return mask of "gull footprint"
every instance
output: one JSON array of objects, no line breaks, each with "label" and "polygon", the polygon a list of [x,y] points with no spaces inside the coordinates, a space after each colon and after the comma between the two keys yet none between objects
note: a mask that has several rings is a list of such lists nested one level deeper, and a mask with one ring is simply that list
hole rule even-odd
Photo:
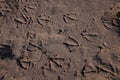
[{"label": "gull footprint", "polygon": [[70,21],[77,21],[77,13],[75,12],[70,12],[72,13],[68,13],[64,15],[63,14],[63,19],[65,23],[70,23]]}]

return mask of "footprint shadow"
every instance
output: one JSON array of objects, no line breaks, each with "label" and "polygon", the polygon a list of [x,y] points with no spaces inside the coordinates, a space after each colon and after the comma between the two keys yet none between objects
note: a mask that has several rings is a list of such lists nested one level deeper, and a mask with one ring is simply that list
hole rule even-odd
[{"label": "footprint shadow", "polygon": [[[110,13],[112,12],[105,12],[104,16],[101,17],[101,20],[104,25],[104,26],[108,26],[106,27],[112,30],[110,31],[115,31],[113,32],[117,33],[117,34],[120,38],[120,11],[116,12],[113,16],[113,14]],[[107,24],[109,25],[106,25]]]},{"label": "footprint shadow", "polygon": [[13,59],[14,57],[13,53],[12,55],[12,50],[10,46],[8,45],[0,44],[0,59],[3,59],[1,60],[8,58],[9,59]]}]

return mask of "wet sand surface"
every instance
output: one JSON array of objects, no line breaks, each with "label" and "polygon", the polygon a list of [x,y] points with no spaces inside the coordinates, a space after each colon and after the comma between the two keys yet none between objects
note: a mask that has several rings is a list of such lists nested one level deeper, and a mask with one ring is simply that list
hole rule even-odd
[{"label": "wet sand surface", "polygon": [[120,0],[0,0],[0,80],[120,80]]}]

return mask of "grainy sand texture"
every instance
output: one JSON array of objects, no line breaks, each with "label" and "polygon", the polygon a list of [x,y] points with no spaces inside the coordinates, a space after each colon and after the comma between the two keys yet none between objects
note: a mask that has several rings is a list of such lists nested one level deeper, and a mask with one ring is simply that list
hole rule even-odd
[{"label": "grainy sand texture", "polygon": [[120,80],[120,0],[0,0],[0,80]]}]

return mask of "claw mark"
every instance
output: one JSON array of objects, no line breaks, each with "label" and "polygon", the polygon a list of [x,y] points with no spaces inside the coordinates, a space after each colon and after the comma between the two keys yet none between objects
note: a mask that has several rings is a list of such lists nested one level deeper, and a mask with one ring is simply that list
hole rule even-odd
[{"label": "claw mark", "polygon": [[8,72],[3,70],[0,72],[3,74],[0,74],[0,80],[5,80],[3,79],[7,76]]},{"label": "claw mark", "polygon": [[40,16],[37,20],[40,25],[45,26],[45,25],[49,20],[50,22],[50,16],[43,15],[43,17],[41,14]]},{"label": "claw mark", "polygon": [[76,40],[73,36],[69,36],[69,37],[70,38],[63,43],[71,46],[79,46],[80,45],[77,39]]},{"label": "claw mark", "polygon": [[15,22],[16,20],[17,22],[25,24],[27,22],[24,20],[19,18],[15,18]]},{"label": "claw mark", "polygon": [[66,19],[68,19],[72,20],[77,21],[77,13],[76,12],[73,12],[63,15],[63,19],[65,23],[68,23],[68,20]]},{"label": "claw mark", "polygon": [[92,42],[94,41],[92,40],[87,36],[82,33],[81,32],[82,37],[86,39],[87,41]]}]

